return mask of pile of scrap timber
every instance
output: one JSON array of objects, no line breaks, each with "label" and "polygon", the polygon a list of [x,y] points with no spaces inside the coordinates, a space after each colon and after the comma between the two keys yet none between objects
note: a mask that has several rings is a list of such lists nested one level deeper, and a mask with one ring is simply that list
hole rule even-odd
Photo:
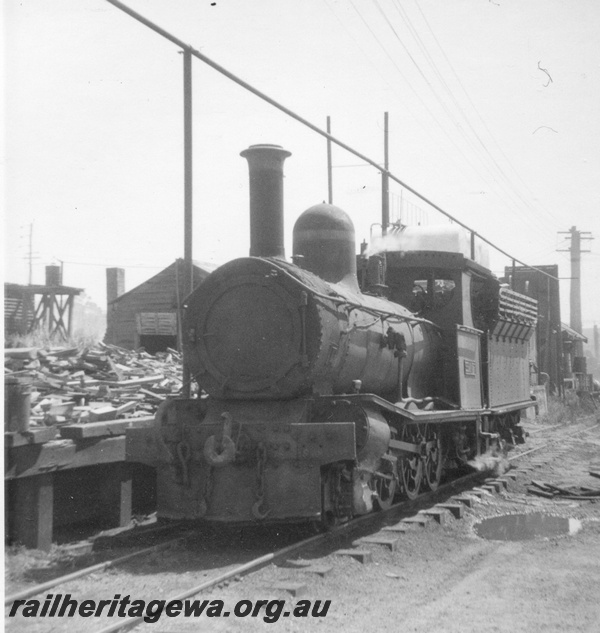
[{"label": "pile of scrap timber", "polygon": [[[60,427],[60,437],[81,436],[74,427],[110,422],[109,426],[117,431],[122,421],[124,426],[136,420],[151,420],[158,406],[168,397],[178,395],[182,388],[182,357],[177,351],[170,349],[152,356],[144,351],[133,351],[102,343],[90,348],[19,348],[5,349],[5,386],[12,382],[23,385],[22,391],[29,396],[29,419],[26,428],[12,430],[32,431],[37,428]],[[93,434],[91,425],[85,435]]]}]

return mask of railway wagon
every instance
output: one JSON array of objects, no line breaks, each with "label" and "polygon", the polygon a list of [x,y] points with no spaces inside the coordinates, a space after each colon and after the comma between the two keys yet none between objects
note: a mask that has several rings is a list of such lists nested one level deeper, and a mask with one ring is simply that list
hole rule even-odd
[{"label": "railway wagon", "polygon": [[286,261],[283,244],[283,163],[290,153],[275,145],[256,145],[241,153],[248,161],[250,177],[250,256],[234,260],[217,269],[186,299],[182,338],[192,374],[203,391],[200,398],[169,400],[160,407],[153,431],[130,436],[133,457],[157,467],[158,518],[235,523],[316,521],[328,525],[390,505],[399,496],[414,498],[423,490],[435,490],[448,470],[465,467],[471,458],[495,446],[523,441],[520,413],[530,405],[528,342],[536,327],[536,302],[507,288],[461,244],[460,235],[453,227],[402,227],[395,231],[396,245],[381,253],[356,255],[355,232],[350,216],[335,206],[320,203],[301,214],[294,227],[292,261]]}]

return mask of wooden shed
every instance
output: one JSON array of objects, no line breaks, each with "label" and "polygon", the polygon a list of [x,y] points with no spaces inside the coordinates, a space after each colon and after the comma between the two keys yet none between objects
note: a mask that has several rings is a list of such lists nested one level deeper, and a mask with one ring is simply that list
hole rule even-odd
[{"label": "wooden shed", "polygon": [[[123,293],[124,273],[122,269],[107,269],[107,327],[104,342],[130,349],[143,347],[150,353],[162,352],[168,347],[177,349],[180,337],[180,312],[179,307],[185,296],[183,288],[183,260],[179,259],[153,277],[127,292]],[[198,286],[217,265],[194,263],[193,271],[194,287]]]}]

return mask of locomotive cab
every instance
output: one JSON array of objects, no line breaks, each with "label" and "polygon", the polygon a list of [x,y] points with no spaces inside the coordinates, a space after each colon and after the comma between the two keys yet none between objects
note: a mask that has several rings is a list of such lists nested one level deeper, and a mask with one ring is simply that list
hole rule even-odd
[{"label": "locomotive cab", "polygon": [[419,316],[430,320],[441,328],[442,345],[442,393],[445,398],[463,408],[481,408],[484,402],[484,376],[482,370],[482,333],[487,329],[485,321],[481,316],[489,313],[485,308],[498,283],[485,268],[460,253],[432,251],[416,251],[405,253],[387,253],[387,282],[390,300],[409,306]]},{"label": "locomotive cab", "polygon": [[[507,288],[481,262],[487,259],[481,251],[475,253],[477,262],[466,254],[468,244],[457,227],[439,227],[413,227],[395,241],[396,246],[408,248],[385,253],[385,289],[389,299],[407,307],[416,314],[431,321],[440,327],[442,337],[443,397],[466,409],[503,406],[517,409],[529,400],[529,371],[528,342],[535,328],[537,317],[537,302]],[[364,291],[368,291],[369,276],[361,276]],[[368,270],[370,264],[363,259],[362,268]]]}]

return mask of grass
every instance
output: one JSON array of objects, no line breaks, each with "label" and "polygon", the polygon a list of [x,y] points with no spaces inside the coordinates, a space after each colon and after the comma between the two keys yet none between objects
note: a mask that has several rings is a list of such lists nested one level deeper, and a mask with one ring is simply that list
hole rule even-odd
[{"label": "grass", "polygon": [[26,348],[31,347],[47,349],[50,348],[65,348],[76,347],[81,350],[92,347],[100,341],[99,337],[79,335],[73,336],[66,340],[62,336],[57,334],[50,336],[48,332],[40,329],[24,335],[14,334],[10,335],[5,338],[5,348]]},{"label": "grass", "polygon": [[84,555],[78,555],[72,552],[72,548],[67,545],[61,545],[53,544],[49,552],[33,549],[29,549],[22,545],[15,544],[5,547],[5,583],[11,587],[7,593],[18,591],[32,583],[41,583],[59,576],[67,574],[79,567],[95,563],[95,556],[92,552]]},{"label": "grass", "polygon": [[593,411],[592,407],[586,400],[582,400],[574,391],[568,391],[563,398],[552,396],[548,397],[548,414],[540,418],[541,422],[551,425],[566,424],[570,424],[575,422],[582,416],[587,415]]}]

